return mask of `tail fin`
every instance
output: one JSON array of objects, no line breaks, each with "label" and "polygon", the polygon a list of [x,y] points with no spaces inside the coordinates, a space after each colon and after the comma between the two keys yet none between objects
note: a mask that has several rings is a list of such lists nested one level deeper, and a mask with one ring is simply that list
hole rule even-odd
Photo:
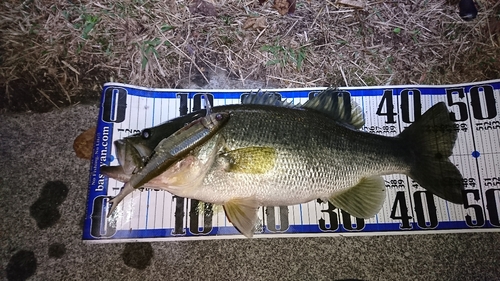
[{"label": "tail fin", "polygon": [[450,119],[448,109],[444,103],[440,102],[432,107],[413,124],[405,130],[399,136],[411,147],[414,158],[408,175],[423,187],[438,196],[448,201],[459,204],[463,204],[462,190],[464,189],[462,181],[462,175],[455,165],[450,162],[448,158],[452,155],[452,151],[457,137],[457,133],[453,127],[454,123]]}]

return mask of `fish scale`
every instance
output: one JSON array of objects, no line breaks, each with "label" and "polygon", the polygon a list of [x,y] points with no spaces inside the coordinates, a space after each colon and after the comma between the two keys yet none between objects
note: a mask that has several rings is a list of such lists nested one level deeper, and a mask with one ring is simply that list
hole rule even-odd
[{"label": "fish scale", "polygon": [[263,205],[289,205],[306,202],[316,198],[326,198],[338,191],[349,188],[357,183],[363,177],[383,174],[402,173],[410,169],[404,159],[410,156],[398,139],[351,130],[321,114],[305,110],[292,110],[285,108],[274,108],[270,110],[268,106],[249,105],[231,113],[230,121],[218,132],[226,141],[226,149],[234,150],[251,146],[262,147],[274,147],[277,151],[276,167],[264,174],[227,173],[220,162],[210,170],[195,196],[197,199],[220,204],[235,197],[247,197],[255,195]]}]

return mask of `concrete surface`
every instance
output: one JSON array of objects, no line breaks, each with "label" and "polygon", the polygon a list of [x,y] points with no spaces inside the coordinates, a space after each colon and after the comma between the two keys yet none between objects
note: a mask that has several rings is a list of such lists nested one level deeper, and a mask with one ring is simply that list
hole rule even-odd
[{"label": "concrete surface", "polygon": [[193,279],[220,280],[337,280],[342,279],[377,280],[500,280],[500,233],[484,233],[358,237],[259,239],[123,244],[84,244],[81,239],[83,218],[87,193],[88,169],[89,162],[76,157],[72,148],[73,140],[84,130],[94,126],[99,107],[89,105],[80,105],[44,114],[0,114],[0,252],[0,280],[114,280],[189,280]]}]

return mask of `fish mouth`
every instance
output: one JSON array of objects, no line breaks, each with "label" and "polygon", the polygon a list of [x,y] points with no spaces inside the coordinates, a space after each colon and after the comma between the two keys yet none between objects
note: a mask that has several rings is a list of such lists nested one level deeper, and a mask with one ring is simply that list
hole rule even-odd
[{"label": "fish mouth", "polygon": [[126,174],[132,174],[136,172],[144,167],[152,152],[153,151],[143,144],[136,144],[128,139],[121,139],[114,142],[116,153],[116,155],[119,165],[122,166],[123,170]]}]

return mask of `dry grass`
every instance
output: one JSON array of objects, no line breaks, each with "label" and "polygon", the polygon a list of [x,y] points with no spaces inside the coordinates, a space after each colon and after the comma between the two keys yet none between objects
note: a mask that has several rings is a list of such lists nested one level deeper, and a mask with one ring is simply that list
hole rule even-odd
[{"label": "dry grass", "polygon": [[[458,6],[440,0],[368,1],[364,11],[336,6],[335,1],[299,0],[293,16],[281,16],[272,7],[272,0],[261,6],[257,0],[219,0],[214,2],[216,15],[212,17],[214,11],[206,8],[190,11],[191,1],[160,0],[91,1],[43,0],[4,0],[0,5],[0,108],[42,111],[90,99],[97,100],[102,84],[107,80],[153,87],[203,87],[214,73],[223,73],[230,79],[241,81],[237,85],[243,89],[249,80],[263,81],[281,87],[323,86],[328,85],[443,84],[500,78],[500,4],[495,0],[477,0],[480,12],[478,18],[471,22],[463,22],[458,15]],[[262,17],[256,25],[246,22],[251,18]]]}]

